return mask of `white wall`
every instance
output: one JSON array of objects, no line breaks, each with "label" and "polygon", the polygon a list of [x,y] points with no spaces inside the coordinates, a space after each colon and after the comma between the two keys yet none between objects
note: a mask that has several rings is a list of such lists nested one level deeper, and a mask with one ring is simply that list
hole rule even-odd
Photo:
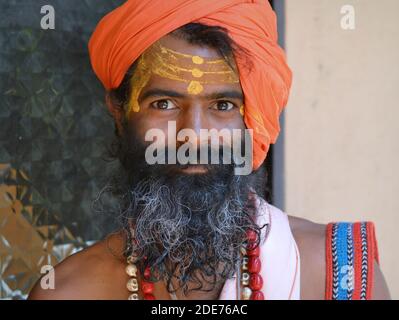
[{"label": "white wall", "polygon": [[[285,113],[285,141],[284,145],[285,161],[285,212],[319,222],[369,220],[375,222],[382,267],[393,297],[399,299],[399,256],[398,252],[399,202],[399,49],[399,1],[395,0],[300,0],[285,0],[285,44],[289,63],[293,70],[294,80],[290,100]],[[342,30],[340,8],[346,4],[353,5],[355,12],[355,30]]]}]

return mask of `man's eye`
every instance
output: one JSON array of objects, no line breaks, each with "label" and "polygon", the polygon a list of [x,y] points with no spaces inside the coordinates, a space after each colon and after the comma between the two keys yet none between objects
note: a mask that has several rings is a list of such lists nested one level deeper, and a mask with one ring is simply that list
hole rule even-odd
[{"label": "man's eye", "polygon": [[173,109],[177,107],[171,102],[173,101],[167,100],[158,100],[160,101],[156,101],[152,103],[151,102],[151,107],[156,109],[167,110]]},{"label": "man's eye", "polygon": [[228,111],[232,110],[235,106],[233,103],[226,101],[218,101],[212,108],[219,111]]}]

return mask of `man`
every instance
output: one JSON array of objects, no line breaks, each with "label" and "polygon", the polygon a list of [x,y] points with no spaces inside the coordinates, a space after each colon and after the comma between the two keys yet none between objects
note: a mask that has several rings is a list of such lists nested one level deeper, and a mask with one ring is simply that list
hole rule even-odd
[{"label": "man", "polygon": [[[37,283],[30,295],[31,299],[324,299],[388,299],[389,293],[379,266],[373,223],[346,223],[321,225],[287,215],[262,199],[266,176],[263,164],[270,144],[275,142],[279,131],[278,117],[287,100],[292,76],[278,45],[275,16],[267,1],[207,0],[190,0],[146,1],[130,0],[106,16],[98,25],[89,43],[92,66],[107,91],[106,99],[108,107],[115,120],[116,138],[112,154],[120,161],[121,169],[105,189],[117,200],[114,209],[121,222],[121,231],[66,259],[55,268],[56,290],[44,291]],[[244,169],[249,162],[252,170],[247,175]]]}]

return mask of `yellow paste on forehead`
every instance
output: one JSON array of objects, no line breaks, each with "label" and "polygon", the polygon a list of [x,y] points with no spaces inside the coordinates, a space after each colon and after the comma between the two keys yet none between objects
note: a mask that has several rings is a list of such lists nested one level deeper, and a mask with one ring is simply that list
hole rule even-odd
[{"label": "yellow paste on forehead", "polygon": [[132,90],[131,98],[127,110],[128,116],[130,111],[139,112],[140,108],[138,101],[140,93],[147,83],[153,74],[172,80],[188,83],[187,90],[188,94],[196,95],[202,92],[204,88],[203,84],[231,83],[239,83],[239,78],[236,72],[228,65],[224,59],[215,59],[205,58],[200,56],[181,53],[165,47],[156,42],[153,46],[140,56],[135,72],[130,82]]}]

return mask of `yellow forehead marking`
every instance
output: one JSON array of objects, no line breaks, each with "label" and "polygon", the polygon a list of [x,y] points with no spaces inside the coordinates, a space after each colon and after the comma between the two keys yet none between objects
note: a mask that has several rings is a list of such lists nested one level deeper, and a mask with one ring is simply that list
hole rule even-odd
[{"label": "yellow forehead marking", "polygon": [[187,88],[188,93],[194,95],[196,95],[202,92],[203,91],[203,87],[200,82],[196,81],[191,81]]},{"label": "yellow forehead marking", "polygon": [[202,77],[204,74],[204,72],[196,68],[192,69],[192,75],[197,78]]},{"label": "yellow forehead marking", "polygon": [[144,53],[141,56],[131,81],[132,94],[128,106],[127,112],[140,112],[140,107],[138,103],[138,99],[142,90],[148,82],[152,74],[154,74],[164,78],[187,83],[187,91],[189,94],[196,95],[200,93],[204,90],[203,84],[234,83],[239,83],[239,78],[235,70],[230,67],[224,59],[214,59],[206,58],[196,55],[192,55],[178,52],[163,46],[158,42],[151,47]]},{"label": "yellow forehead marking", "polygon": [[[181,53],[165,47],[158,43],[151,54],[154,61],[155,59],[155,73],[161,76],[174,80],[182,81],[190,83],[193,79],[186,79],[190,76],[197,78],[204,78],[198,81],[204,84],[209,83],[218,83],[220,82],[235,83],[239,82],[238,76],[231,68],[224,59],[214,59],[204,58],[197,55],[192,55]],[[218,76],[217,80],[209,80],[204,76]]]},{"label": "yellow forehead marking", "polygon": [[[212,82],[214,83],[219,82],[238,82],[238,77],[231,69],[223,59],[215,60],[207,62],[205,68],[202,70],[197,67],[193,67],[187,66],[188,67],[181,66],[172,61],[172,63],[164,57],[158,53],[153,53],[152,58],[153,64],[155,65],[154,72],[159,72],[159,75],[166,77],[173,76],[173,81],[178,76],[183,77],[187,77],[187,73],[192,75],[193,71],[197,74],[201,71],[201,75],[216,75],[223,76],[223,78],[217,81]],[[181,61],[177,61],[177,63],[182,63]],[[187,79],[182,79],[179,81],[183,81]],[[228,80],[225,78],[228,77]]]},{"label": "yellow forehead marking", "polygon": [[204,63],[204,59],[201,57],[196,55],[192,57],[192,62],[195,64],[202,64]]},{"label": "yellow forehead marking", "polygon": [[141,91],[145,86],[149,80],[151,76],[151,72],[145,60],[144,56],[140,56],[136,69],[130,81],[131,87],[132,88],[131,93],[131,98],[128,105],[127,112],[128,118],[131,111],[136,112],[140,112],[140,107],[138,103],[138,99]]}]

